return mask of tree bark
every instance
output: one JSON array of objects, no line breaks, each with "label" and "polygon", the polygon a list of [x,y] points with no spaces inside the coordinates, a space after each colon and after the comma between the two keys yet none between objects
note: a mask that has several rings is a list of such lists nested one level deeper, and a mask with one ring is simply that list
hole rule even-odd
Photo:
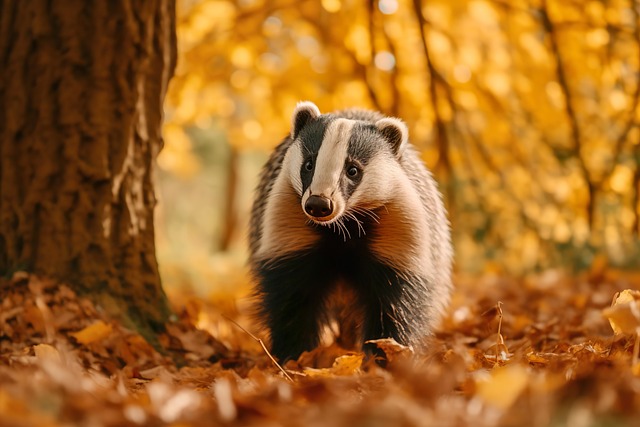
[{"label": "tree bark", "polygon": [[26,270],[65,281],[78,291],[90,296],[109,312],[123,319],[143,333],[161,329],[170,312],[160,281],[155,253],[153,209],[156,203],[152,179],[153,162],[162,145],[161,130],[163,100],[175,66],[176,51],[175,28],[175,0],[115,1],[53,0],[0,0],[0,273],[7,275],[17,270]]}]

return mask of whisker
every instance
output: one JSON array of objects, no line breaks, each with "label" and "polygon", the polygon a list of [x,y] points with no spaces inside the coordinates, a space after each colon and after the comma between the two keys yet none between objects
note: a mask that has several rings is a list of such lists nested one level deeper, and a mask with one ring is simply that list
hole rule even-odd
[{"label": "whisker", "polygon": [[367,216],[372,217],[371,213],[368,209],[360,207],[352,207],[351,210],[364,216]]},{"label": "whisker", "polygon": [[355,208],[351,208],[351,210],[362,215],[363,216],[371,218],[373,221],[379,224],[379,217],[376,213],[369,209],[358,207],[353,207]]},{"label": "whisker", "polygon": [[349,212],[345,212],[344,216],[348,218],[345,219],[348,221],[351,219],[353,219],[356,223],[358,227],[358,236],[360,236],[360,222],[353,214]]},{"label": "whisker", "polygon": [[[338,232],[337,233],[339,237],[341,235],[343,231],[340,225],[339,221],[337,221],[331,224],[334,232]],[[346,240],[346,234],[345,236],[345,242]]]},{"label": "whisker", "polygon": [[363,226],[361,221],[351,212],[345,212],[345,216],[352,219],[357,223],[358,229],[358,236],[366,235],[366,233]]},{"label": "whisker", "polygon": [[347,240],[347,236],[348,234],[348,238],[351,239],[351,236],[349,231],[345,224],[343,222],[343,218],[340,218],[337,222],[338,226],[342,228],[344,233],[344,239],[345,243]]}]

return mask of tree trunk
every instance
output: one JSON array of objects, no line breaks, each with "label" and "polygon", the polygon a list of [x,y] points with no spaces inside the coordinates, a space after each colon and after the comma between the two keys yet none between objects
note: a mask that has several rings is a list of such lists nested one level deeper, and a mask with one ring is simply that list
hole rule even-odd
[{"label": "tree trunk", "polygon": [[170,312],[160,281],[155,253],[153,210],[156,203],[152,179],[153,162],[162,144],[161,133],[163,99],[175,65],[176,51],[175,28],[175,0],[114,1],[58,0],[0,0],[0,273],[7,275],[16,270],[26,270],[65,281],[78,291],[91,297],[110,313],[119,317],[148,336],[151,331],[161,329]]},{"label": "tree trunk", "polygon": [[220,241],[219,250],[225,252],[230,249],[236,236],[236,232],[238,221],[237,202],[239,166],[240,157],[237,148],[230,144],[229,147],[229,158],[227,174],[226,191],[224,215],[224,227]]}]

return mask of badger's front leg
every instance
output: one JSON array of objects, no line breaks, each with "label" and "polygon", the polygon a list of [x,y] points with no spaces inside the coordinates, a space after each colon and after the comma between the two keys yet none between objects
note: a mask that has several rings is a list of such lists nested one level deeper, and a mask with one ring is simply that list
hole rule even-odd
[{"label": "badger's front leg", "polygon": [[[365,310],[363,334],[364,342],[384,338],[392,338],[399,343],[407,346],[419,344],[418,340],[430,332],[421,329],[432,322],[429,318],[432,309],[429,305],[429,296],[430,292],[424,281],[417,277],[405,274],[401,274],[392,268],[378,262],[362,276],[365,281],[360,283],[360,288]],[[365,351],[378,355],[384,356],[374,345],[364,344]]]},{"label": "badger's front leg", "polygon": [[261,267],[258,271],[259,280],[258,293],[262,301],[260,312],[262,319],[270,331],[272,354],[282,362],[291,359],[297,359],[302,352],[313,349],[319,344],[321,328],[326,317],[324,311],[326,295],[330,282],[330,278],[326,270],[320,267],[317,262],[307,262],[303,257],[273,262]]}]

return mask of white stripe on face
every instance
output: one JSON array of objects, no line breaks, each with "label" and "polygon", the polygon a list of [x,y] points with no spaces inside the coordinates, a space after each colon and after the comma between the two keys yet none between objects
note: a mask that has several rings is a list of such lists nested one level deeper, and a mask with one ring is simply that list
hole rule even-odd
[{"label": "white stripe on face", "polygon": [[282,174],[288,177],[293,188],[299,196],[302,196],[302,189],[303,185],[300,176],[300,166],[303,162],[303,155],[301,150],[300,141],[293,141],[293,143],[287,152],[282,166]]},{"label": "white stripe on face", "polygon": [[343,170],[348,148],[349,140],[356,121],[340,118],[329,124],[325,133],[324,139],[317,155],[314,175],[311,183],[309,187],[310,194],[317,195],[321,195],[330,198],[338,187]]}]

